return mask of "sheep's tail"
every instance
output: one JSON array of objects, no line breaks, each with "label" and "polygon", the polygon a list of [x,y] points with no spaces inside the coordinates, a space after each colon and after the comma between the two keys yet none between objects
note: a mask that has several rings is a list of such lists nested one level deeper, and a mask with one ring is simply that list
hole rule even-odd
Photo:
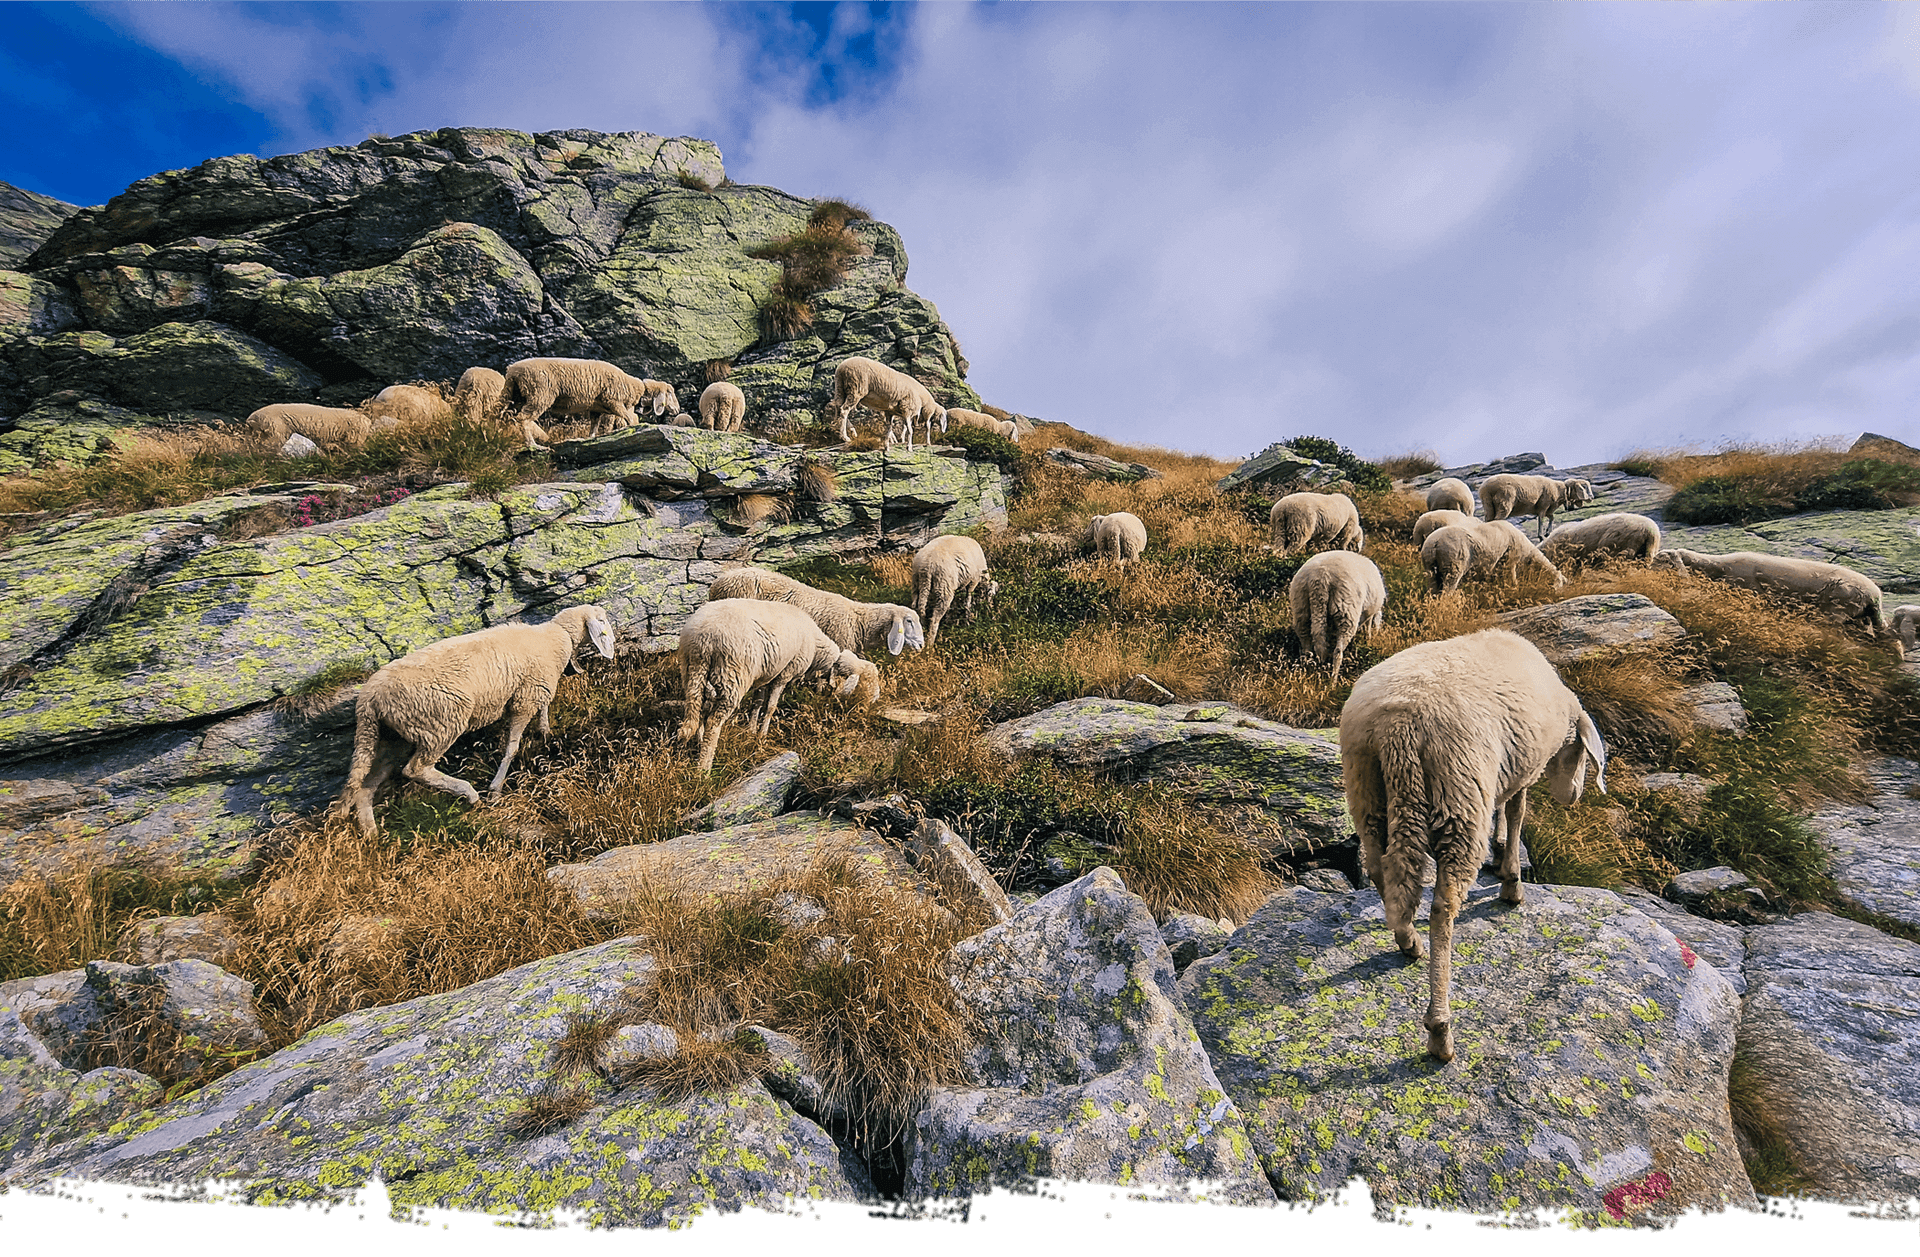
[{"label": "sheep's tail", "polygon": [[372,791],[368,789],[366,783],[377,755],[382,734],[382,723],[374,705],[363,692],[356,705],[356,727],[353,753],[346,782],[338,802],[353,818],[363,833],[370,837],[375,833],[372,808]]},{"label": "sheep's tail", "polygon": [[684,698],[683,718],[678,730],[678,739],[685,744],[698,741],[704,718],[705,703],[709,690],[708,672],[710,660],[703,654],[687,654],[687,644],[683,642],[681,662]]},{"label": "sheep's tail", "polygon": [[1324,663],[1332,661],[1328,638],[1331,590],[1328,583],[1315,581],[1309,589],[1309,606],[1312,646],[1315,657]]},{"label": "sheep's tail", "polygon": [[1387,846],[1390,859],[1394,853],[1414,862],[1413,893],[1417,896],[1432,828],[1428,793],[1420,732],[1407,721],[1396,726],[1380,747],[1379,758],[1387,806]]}]

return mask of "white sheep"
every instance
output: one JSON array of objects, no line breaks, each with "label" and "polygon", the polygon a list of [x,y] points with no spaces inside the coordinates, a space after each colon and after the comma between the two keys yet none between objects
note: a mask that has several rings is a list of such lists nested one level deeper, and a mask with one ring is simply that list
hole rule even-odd
[{"label": "white sheep", "polygon": [[792,604],[746,599],[710,602],[697,609],[681,627],[678,655],[686,706],[678,734],[681,743],[700,743],[698,770],[710,771],[723,726],[751,691],[765,687],[766,701],[758,732],[764,737],[783,692],[793,681],[813,674],[846,678],[838,688],[843,696],[865,684],[868,702],[878,699],[880,688],[876,666],[832,641],[806,612]]},{"label": "white sheep", "polygon": [[1898,644],[1901,640],[1889,629],[1883,610],[1882,592],[1876,583],[1861,573],[1839,565],[1798,558],[1754,552],[1711,554],[1680,548],[1662,549],[1651,562],[1655,566],[1696,573],[1744,588],[1783,595],[1807,601],[1844,623],[1864,621],[1876,636],[1886,636]]},{"label": "white sheep", "polygon": [[1360,552],[1365,546],[1356,504],[1347,495],[1339,493],[1327,494],[1296,492],[1284,496],[1276,501],[1270,513],[1271,544],[1278,554],[1287,555],[1302,552],[1317,543],[1323,543],[1330,548]]},{"label": "white sheep", "polygon": [[416,423],[427,423],[442,417],[448,409],[447,404],[437,392],[420,386],[403,384],[387,386],[370,401],[362,404],[361,409],[373,419],[389,418],[397,422]]},{"label": "white sheep", "polygon": [[245,422],[250,430],[276,447],[284,444],[290,435],[299,434],[319,445],[361,446],[376,426],[392,426],[393,419],[377,425],[372,417],[357,409],[326,407],[308,403],[277,403],[261,407],[250,414]]},{"label": "white sheep", "polygon": [[569,358],[529,358],[510,363],[504,374],[503,400],[510,409],[510,425],[515,426],[531,451],[543,448],[534,440],[539,420],[549,412],[591,420],[595,436],[607,431],[614,420],[621,426],[635,426],[640,420],[635,407],[645,407],[657,418],[680,413],[676,395],[665,383],[637,378],[604,361]]},{"label": "white sheep", "polygon": [[1565,567],[1615,556],[1649,561],[1660,550],[1662,535],[1660,525],[1648,516],[1626,512],[1615,512],[1595,516],[1553,529],[1540,546],[1543,553],[1558,566]]},{"label": "white sheep", "polygon": [[976,427],[995,433],[1010,440],[1016,439],[1017,426],[1013,420],[1000,420],[986,413],[949,406],[946,411],[949,427],[954,424]]},{"label": "white sheep", "polygon": [[1594,498],[1591,482],[1578,478],[1559,481],[1546,476],[1503,473],[1488,478],[1480,487],[1480,497],[1487,521],[1506,519],[1515,514],[1536,516],[1537,535],[1544,536],[1557,510],[1563,507],[1579,507]]},{"label": "white sheep", "polygon": [[1103,561],[1111,555],[1123,569],[1128,560],[1138,558],[1146,548],[1148,537],[1144,522],[1130,512],[1117,512],[1109,514],[1093,516],[1089,521],[1089,539],[1097,557]]},{"label": "white sheep", "polygon": [[932,422],[938,418],[945,432],[945,413],[924,385],[912,377],[868,358],[856,356],[843,361],[835,370],[833,400],[825,407],[824,415],[827,423],[837,423],[842,441],[851,440],[851,413],[856,406],[864,405],[887,418],[889,441],[897,426],[904,426],[910,435],[915,420],[925,420],[931,441]]},{"label": "white sheep", "polygon": [[922,649],[926,643],[921,622],[914,609],[893,604],[857,602],[834,593],[818,589],[766,568],[742,567],[725,572],[709,586],[707,596],[709,603],[726,599],[745,599],[787,603],[800,607],[842,649],[857,651],[882,647],[897,656],[905,648]]},{"label": "white sheep", "polygon": [[[469,424],[478,424],[497,415],[501,411],[506,385],[505,377],[498,371],[484,367],[472,367],[463,372],[457,383],[452,405],[456,416]],[[545,431],[536,429],[540,440],[547,439]]]},{"label": "white sheep", "polygon": [[1474,498],[1470,487],[1462,479],[1447,477],[1436,482],[1429,487],[1426,494],[1426,504],[1429,511],[1452,509],[1469,516],[1473,515],[1475,510]]},{"label": "white sheep", "polygon": [[1433,595],[1455,590],[1465,576],[1471,574],[1491,579],[1503,576],[1507,584],[1517,586],[1521,571],[1536,572],[1552,576],[1556,588],[1567,584],[1566,578],[1516,526],[1506,520],[1486,522],[1476,521],[1439,527],[1421,545],[1421,561],[1430,578]]},{"label": "white sheep", "polygon": [[1912,651],[1915,646],[1917,620],[1920,620],[1920,605],[1908,604],[1896,607],[1888,617],[1889,629],[1898,636],[1903,648],[1903,653]]},{"label": "white sheep", "polygon": [[1450,1011],[1452,927],[1467,891],[1488,856],[1490,831],[1502,844],[1500,899],[1517,906],[1523,902],[1518,852],[1526,811],[1526,788],[1545,774],[1554,799],[1567,806],[1580,800],[1589,759],[1596,770],[1595,787],[1604,793],[1606,749],[1591,718],[1536,646],[1516,634],[1496,629],[1410,647],[1366,672],[1357,681],[1340,714],[1339,741],[1347,805],[1359,837],[1363,866],[1382,896],[1386,920],[1403,955],[1418,959],[1423,947],[1413,924],[1429,853],[1438,865],[1431,908],[1430,1002],[1424,1018],[1430,1055],[1445,1062],[1454,1056]]},{"label": "white sheep", "polygon": [[1315,658],[1329,666],[1333,677],[1338,678],[1347,648],[1363,626],[1372,632],[1381,629],[1386,594],[1382,572],[1370,559],[1345,551],[1328,551],[1310,557],[1293,576],[1288,589],[1295,633],[1303,648],[1310,648]]},{"label": "white sheep", "polygon": [[549,707],[563,673],[575,667],[573,658],[581,642],[589,638],[602,657],[614,657],[614,629],[604,609],[588,604],[564,610],[542,625],[507,624],[438,641],[386,664],[364,683],[357,698],[357,729],[349,774],[339,802],[367,837],[376,835],[372,805],[377,792],[398,767],[405,777],[478,803],[479,795],[471,784],[433,767],[461,735],[489,726],[506,715],[510,720],[503,756],[488,790],[497,799],[528,723],[537,715],[542,736],[550,732]]},{"label": "white sheep", "polygon": [[726,432],[738,432],[743,429],[746,412],[746,398],[740,388],[726,381],[718,381],[708,384],[699,396],[698,405],[701,426],[708,429]]},{"label": "white sheep", "polygon": [[1449,508],[1426,511],[1416,520],[1412,532],[1412,544],[1416,547],[1420,547],[1431,533],[1441,527],[1457,524],[1479,523],[1471,514]]},{"label": "white sheep", "polygon": [[970,622],[975,591],[982,592],[986,606],[990,608],[998,588],[997,582],[989,579],[986,555],[980,544],[972,538],[959,535],[945,535],[933,539],[920,548],[912,560],[913,608],[925,624],[927,645],[930,649],[936,641],[942,619],[952,607],[956,595],[964,592],[963,613]]}]

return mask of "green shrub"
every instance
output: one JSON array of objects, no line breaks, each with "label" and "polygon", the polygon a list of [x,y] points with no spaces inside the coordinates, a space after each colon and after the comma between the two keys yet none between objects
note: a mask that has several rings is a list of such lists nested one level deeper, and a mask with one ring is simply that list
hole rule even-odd
[{"label": "green shrub", "polygon": [[1701,479],[1676,493],[1666,504],[1664,513],[1668,520],[1689,525],[1738,524],[1771,518],[1791,513],[1792,505],[1767,494],[1764,488],[1752,482],[1732,477],[1716,476]]},{"label": "green shrub", "polygon": [[1304,435],[1288,439],[1284,443],[1297,454],[1340,469],[1357,489],[1381,492],[1388,491],[1392,486],[1391,478],[1376,464],[1359,458],[1350,450],[1329,439],[1310,435]]},{"label": "green shrub", "polygon": [[1031,472],[1034,457],[1015,442],[996,433],[968,425],[954,424],[939,439],[940,443],[965,449],[970,460],[991,462],[1015,476],[1023,476]]}]

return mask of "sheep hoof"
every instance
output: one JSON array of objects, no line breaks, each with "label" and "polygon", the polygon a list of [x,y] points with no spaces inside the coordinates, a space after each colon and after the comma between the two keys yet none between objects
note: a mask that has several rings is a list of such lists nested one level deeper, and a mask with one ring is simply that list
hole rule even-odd
[{"label": "sheep hoof", "polygon": [[1428,1031],[1429,1037],[1428,1054],[1441,1062],[1450,1062],[1455,1056],[1450,1023],[1442,1023],[1436,1027],[1429,1027]]},{"label": "sheep hoof", "polygon": [[1505,902],[1517,906],[1523,905],[1525,901],[1523,887],[1519,881],[1516,879],[1510,882],[1503,882],[1500,899]]},{"label": "sheep hoof", "polygon": [[1400,942],[1400,950],[1405,957],[1411,960],[1421,960],[1425,953],[1424,944],[1418,934],[1411,934],[1409,938]]}]

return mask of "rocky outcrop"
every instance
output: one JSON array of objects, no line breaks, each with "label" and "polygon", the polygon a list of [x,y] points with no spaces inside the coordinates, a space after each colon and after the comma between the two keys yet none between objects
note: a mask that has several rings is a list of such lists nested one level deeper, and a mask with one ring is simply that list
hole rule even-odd
[{"label": "rocky outcrop", "polygon": [[67,218],[79,211],[80,207],[0,181],[0,268],[15,268],[46,240]]},{"label": "rocky outcrop", "polygon": [[1299,454],[1286,444],[1277,442],[1242,463],[1216,484],[1221,492],[1256,486],[1284,490],[1304,489],[1332,483],[1343,477],[1339,469]]},{"label": "rocky outcrop", "polygon": [[801,778],[802,762],[798,752],[783,750],[724,791],[711,802],[688,816],[685,821],[692,830],[715,830],[773,818],[785,811],[787,802]]},{"label": "rocky outcrop", "polygon": [[1674,617],[1639,594],[1601,594],[1581,596],[1500,614],[1493,619],[1496,626],[1511,630],[1533,642],[1557,668],[1607,654],[1674,646],[1686,636],[1685,630]]},{"label": "rocky outcrop", "polygon": [[1841,892],[1862,907],[1910,925],[1920,926],[1920,802],[1908,793],[1920,785],[1920,764],[1890,756],[1871,765],[1867,774],[1874,793],[1864,802],[1831,804],[1814,813],[1808,821],[1829,852],[1832,874]]},{"label": "rocky outcrop", "polygon": [[1160,478],[1162,473],[1155,468],[1136,462],[1122,462],[1105,456],[1059,447],[1048,449],[1047,456],[1052,462],[1092,478],[1127,483]]}]

